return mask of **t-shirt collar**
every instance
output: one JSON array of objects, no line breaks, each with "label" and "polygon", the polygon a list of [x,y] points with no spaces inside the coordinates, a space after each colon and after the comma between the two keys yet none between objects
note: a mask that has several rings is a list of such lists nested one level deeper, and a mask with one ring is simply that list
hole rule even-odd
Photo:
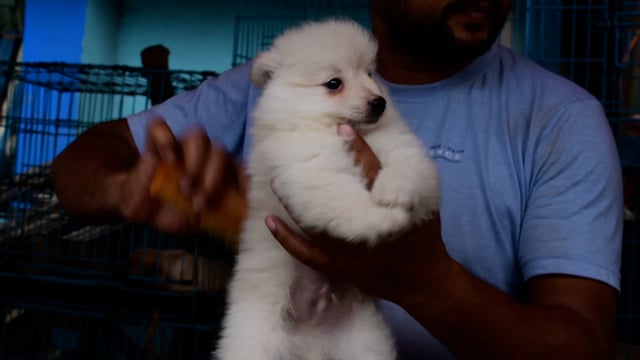
[{"label": "t-shirt collar", "polygon": [[438,91],[444,88],[450,88],[466,82],[475,78],[480,74],[484,72],[487,67],[493,62],[499,51],[501,45],[495,43],[488,51],[476,59],[469,65],[461,71],[451,77],[434,83],[419,85],[410,85],[398,84],[387,81],[379,75],[377,77],[389,90],[395,96],[399,96],[405,98],[424,96],[428,92]]}]

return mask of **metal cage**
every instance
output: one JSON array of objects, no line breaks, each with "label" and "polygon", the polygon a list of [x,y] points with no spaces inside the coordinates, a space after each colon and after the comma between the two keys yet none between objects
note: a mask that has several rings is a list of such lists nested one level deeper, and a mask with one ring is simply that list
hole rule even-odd
[{"label": "metal cage", "polygon": [[5,320],[1,326],[0,358],[113,359],[117,358],[136,359],[208,358],[223,314],[225,287],[234,257],[221,240],[212,235],[193,236],[186,238],[168,235],[140,225],[127,223],[101,226],[91,226],[73,221],[61,209],[48,178],[49,164],[53,157],[80,133],[95,123],[121,118],[144,109],[164,98],[196,87],[207,78],[218,75],[212,72],[163,71],[121,66],[105,66],[52,63],[1,63],[3,102],[0,126],[0,237],[0,304]]},{"label": "metal cage", "polygon": [[260,51],[266,49],[277,35],[287,28],[308,19],[319,19],[329,16],[342,16],[349,17],[359,22],[366,27],[370,27],[370,23],[367,0],[309,0],[301,1],[285,0],[265,2],[250,0],[243,0],[239,14],[235,17],[234,32],[234,42],[232,66],[241,64],[253,58]]},{"label": "metal cage", "polygon": [[619,345],[618,357],[628,359],[640,358],[640,245],[638,217],[640,213],[640,3],[635,0],[591,0],[582,2],[565,0],[528,0],[524,9],[524,53],[530,58],[551,70],[578,83],[599,99],[604,106],[615,135],[623,168],[625,200],[625,217],[623,235],[622,289],[619,298],[616,328]]}]

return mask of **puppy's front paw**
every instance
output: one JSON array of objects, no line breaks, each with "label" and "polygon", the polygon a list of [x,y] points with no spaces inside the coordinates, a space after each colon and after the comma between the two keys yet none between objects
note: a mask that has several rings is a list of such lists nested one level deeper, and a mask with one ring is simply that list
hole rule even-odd
[{"label": "puppy's front paw", "polygon": [[377,228],[374,226],[373,228],[378,231],[379,239],[383,238],[387,238],[404,230],[410,226],[410,213],[403,208],[399,207],[395,208],[386,208],[382,209],[384,214],[381,219],[377,223]]},{"label": "puppy's front paw", "polygon": [[411,218],[409,212],[403,208],[399,207],[383,207],[373,206],[366,210],[358,213],[358,215],[352,218],[346,226],[341,230],[344,232],[341,237],[357,242],[364,242],[372,246],[374,246],[382,240],[391,238],[409,227]]},{"label": "puppy's front paw", "polygon": [[400,207],[404,209],[411,210],[414,204],[413,203],[415,192],[415,187],[413,181],[405,177],[398,176],[390,171],[383,171],[378,174],[371,191],[371,195],[374,202],[379,205],[389,207]]}]

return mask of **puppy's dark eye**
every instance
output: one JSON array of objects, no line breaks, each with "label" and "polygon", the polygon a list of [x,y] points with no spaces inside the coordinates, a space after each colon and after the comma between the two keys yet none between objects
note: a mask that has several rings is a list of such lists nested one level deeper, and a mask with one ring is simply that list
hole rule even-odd
[{"label": "puppy's dark eye", "polygon": [[372,72],[368,72],[368,76],[371,77],[372,77]]},{"label": "puppy's dark eye", "polygon": [[325,82],[325,87],[329,89],[330,90],[339,90],[343,83],[341,79],[337,78],[333,78],[326,83]]}]

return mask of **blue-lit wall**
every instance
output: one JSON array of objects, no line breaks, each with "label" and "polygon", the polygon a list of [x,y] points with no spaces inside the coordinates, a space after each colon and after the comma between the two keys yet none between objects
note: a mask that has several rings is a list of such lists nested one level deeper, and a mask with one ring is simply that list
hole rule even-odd
[{"label": "blue-lit wall", "polygon": [[81,55],[81,62],[88,64],[99,64],[112,65],[117,64],[118,43],[121,14],[118,5],[118,1],[108,0],[87,0],[86,13],[86,23],[82,45]]},{"label": "blue-lit wall", "polygon": [[121,64],[136,66],[140,65],[140,51],[148,45],[162,44],[170,49],[170,68],[180,70],[211,70],[221,72],[229,68],[232,60],[234,17],[236,6],[234,1],[190,0],[179,1],[137,0],[128,0],[124,7],[118,35],[117,62]]},{"label": "blue-lit wall", "polygon": [[123,0],[121,7],[118,1],[108,0],[26,0],[24,42],[22,61],[59,61],[76,63],[141,66],[140,51],[148,45],[163,44],[171,50],[170,67],[177,70],[212,70],[221,72],[229,68],[232,60],[234,15],[237,7],[233,1],[193,0],[176,1],[164,0]]},{"label": "blue-lit wall", "polygon": [[[76,119],[78,111],[77,94],[62,93],[50,87],[35,85],[28,82],[21,82],[11,98],[12,103],[8,116],[9,121],[18,121],[18,123],[3,127],[11,132],[2,132],[2,145],[15,144],[14,155],[14,171],[21,173],[50,160],[73,139],[69,136],[59,136],[60,128],[58,124],[61,120]],[[28,0],[25,5],[24,36],[21,62],[58,62],[81,63],[87,11],[87,0]],[[30,119],[29,122],[12,119]],[[31,78],[36,74],[29,74]]]},{"label": "blue-lit wall", "polygon": [[84,37],[87,8],[87,0],[27,0],[25,6],[24,35],[22,61],[52,61],[81,62],[83,47],[82,41]]}]

